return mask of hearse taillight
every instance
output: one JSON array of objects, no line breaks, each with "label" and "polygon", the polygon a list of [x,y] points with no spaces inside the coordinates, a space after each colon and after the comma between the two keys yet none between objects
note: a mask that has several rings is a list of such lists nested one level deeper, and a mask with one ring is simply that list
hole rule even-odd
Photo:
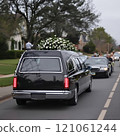
[{"label": "hearse taillight", "polygon": [[69,79],[70,78],[66,77],[64,79],[64,88],[67,89],[69,88]]},{"label": "hearse taillight", "polygon": [[14,77],[13,80],[13,88],[17,88],[17,77]]}]

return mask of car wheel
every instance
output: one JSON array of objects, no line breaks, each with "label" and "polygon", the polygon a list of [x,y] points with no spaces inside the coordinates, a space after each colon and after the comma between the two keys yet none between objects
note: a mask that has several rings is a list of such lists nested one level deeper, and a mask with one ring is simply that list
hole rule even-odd
[{"label": "car wheel", "polygon": [[109,74],[110,77],[112,73],[112,69]]},{"label": "car wheel", "polygon": [[91,81],[88,88],[87,88],[86,92],[91,92],[92,90],[92,81]]},{"label": "car wheel", "polygon": [[109,78],[110,74],[109,75],[109,71],[107,71],[106,76],[106,78]]},{"label": "car wheel", "polygon": [[78,95],[77,86],[74,91],[74,95],[72,99],[69,100],[69,104],[72,105],[77,105],[78,101]]},{"label": "car wheel", "polygon": [[26,100],[18,99],[16,99],[17,106],[18,105],[25,105],[26,104]]}]

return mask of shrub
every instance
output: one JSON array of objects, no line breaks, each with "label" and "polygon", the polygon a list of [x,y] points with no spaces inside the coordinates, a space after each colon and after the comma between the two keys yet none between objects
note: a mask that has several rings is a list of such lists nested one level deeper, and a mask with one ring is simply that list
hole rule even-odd
[{"label": "shrub", "polygon": [[87,53],[91,53],[91,54],[95,52],[96,48],[95,44],[91,41],[90,42],[86,44],[83,48],[83,51]]},{"label": "shrub", "polygon": [[16,52],[16,57],[19,58],[20,58],[24,51],[20,50],[19,50],[17,51]]},{"label": "shrub", "polygon": [[7,51],[6,54],[6,59],[16,59],[17,58],[16,53],[16,51],[12,50],[11,51]]},{"label": "shrub", "polygon": [[13,59],[20,58],[24,51],[18,51],[12,50],[10,51],[6,51],[4,54],[3,53],[1,58],[4,59]]},{"label": "shrub", "polygon": [[24,51],[7,51],[7,55],[6,55],[8,59],[13,59],[20,58]]}]

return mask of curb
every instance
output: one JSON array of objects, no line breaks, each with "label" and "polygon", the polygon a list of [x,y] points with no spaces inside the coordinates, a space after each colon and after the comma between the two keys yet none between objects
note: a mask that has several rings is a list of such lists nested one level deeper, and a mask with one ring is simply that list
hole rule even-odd
[{"label": "curb", "polygon": [[0,97],[0,101],[7,99],[12,97],[12,94],[10,94]]}]

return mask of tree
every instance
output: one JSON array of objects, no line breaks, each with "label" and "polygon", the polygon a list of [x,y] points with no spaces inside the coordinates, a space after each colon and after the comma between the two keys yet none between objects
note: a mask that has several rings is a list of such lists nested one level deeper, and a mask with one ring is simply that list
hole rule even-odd
[{"label": "tree", "polygon": [[15,34],[16,30],[17,27],[18,29],[19,25],[19,24],[21,20],[20,15],[16,14],[12,14],[10,11],[9,7],[8,2],[7,0],[0,0],[0,33],[2,33],[8,40],[10,36],[14,34]]},{"label": "tree", "polygon": [[9,6],[9,11],[13,14],[15,15],[18,14],[23,18],[26,24],[27,32],[27,36],[23,38],[27,38],[25,39],[32,41],[30,42],[35,41],[39,38],[40,34],[40,30],[42,29],[51,22],[51,20],[46,22],[43,22],[43,18],[42,15],[46,6],[49,5],[50,0],[8,0],[7,3]]},{"label": "tree", "polygon": [[2,34],[0,32],[0,58],[2,58],[2,60],[5,53],[8,49],[7,41],[6,37]]},{"label": "tree", "polygon": [[115,44],[115,40],[107,33],[103,27],[98,27],[100,28],[95,28],[92,32],[92,34],[90,36],[91,40],[93,41],[96,46],[98,51],[101,53],[102,52],[109,52],[111,49]]},{"label": "tree", "polygon": [[[76,31],[88,30],[91,26],[92,25],[94,25],[97,20],[98,16],[99,15],[95,15],[95,14],[91,6],[90,7],[91,3],[90,0],[88,0],[86,3],[86,0],[5,0],[8,1],[3,4],[8,5],[7,7],[9,7],[9,12],[11,12],[13,14],[17,14],[21,15],[24,20],[25,20],[27,29],[27,35],[26,39],[29,40],[35,44],[36,44],[39,42],[40,38],[52,35],[62,36],[63,32],[65,32],[69,35],[75,35]],[[3,2],[5,1],[3,0],[2,0]]]},{"label": "tree", "polygon": [[1,15],[0,16],[0,31],[7,39],[11,38],[9,37],[13,35],[16,33],[16,29],[19,28],[20,18],[17,17],[11,14],[3,14]]},{"label": "tree", "polygon": [[46,7],[46,10],[49,11],[49,14],[45,13],[46,18],[50,18],[54,19],[49,26],[48,25],[47,31],[49,30],[50,34],[52,32],[53,35],[56,35],[60,37],[65,32],[67,33],[67,37],[69,40],[73,39],[74,43],[76,42],[76,39],[79,39],[80,32],[84,31],[88,31],[98,20],[99,15],[96,15],[92,9],[92,3],[89,1],[86,2],[85,0],[56,0],[56,1],[52,3],[53,4],[49,6],[51,7]]},{"label": "tree", "polygon": [[91,41],[90,41],[83,47],[83,51],[87,53],[91,53],[91,54],[95,52],[96,51],[96,47],[94,43]]}]

